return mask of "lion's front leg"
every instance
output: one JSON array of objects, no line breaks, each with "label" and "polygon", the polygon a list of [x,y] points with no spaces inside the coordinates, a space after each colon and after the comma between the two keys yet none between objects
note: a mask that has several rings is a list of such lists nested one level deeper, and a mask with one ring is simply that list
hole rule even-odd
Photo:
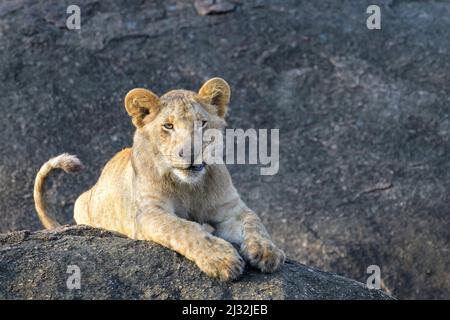
[{"label": "lion's front leg", "polygon": [[218,236],[240,245],[240,251],[244,258],[253,266],[264,272],[273,272],[280,268],[285,260],[285,253],[277,247],[273,242],[258,216],[244,205],[241,201],[232,208],[230,208],[218,216],[222,218],[215,225],[216,230],[215,232]]},{"label": "lion's front leg", "polygon": [[214,236],[205,231],[198,223],[182,219],[171,213],[165,212],[160,207],[156,207],[147,209],[145,213],[140,213],[137,218],[138,230],[138,238],[145,240],[151,240],[175,251],[183,255],[196,263],[201,270],[210,276],[225,281],[237,279],[242,274],[245,263],[234,247],[228,242],[223,239]]}]

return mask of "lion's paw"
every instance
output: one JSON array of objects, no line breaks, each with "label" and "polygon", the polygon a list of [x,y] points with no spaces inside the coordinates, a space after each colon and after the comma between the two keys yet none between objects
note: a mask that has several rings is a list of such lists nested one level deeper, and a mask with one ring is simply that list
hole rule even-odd
[{"label": "lion's paw", "polygon": [[275,246],[275,245],[271,240],[263,238],[251,238],[244,242],[241,247],[241,250],[244,256],[252,266],[257,268],[264,272],[268,273],[273,272],[277,270],[281,267],[285,260],[285,255],[283,251]]},{"label": "lion's paw", "polygon": [[229,281],[237,279],[243,272],[245,266],[245,262],[234,247],[227,241],[217,238],[213,238],[208,248],[207,252],[205,252],[195,261],[201,270],[211,277],[216,278],[222,281]]}]

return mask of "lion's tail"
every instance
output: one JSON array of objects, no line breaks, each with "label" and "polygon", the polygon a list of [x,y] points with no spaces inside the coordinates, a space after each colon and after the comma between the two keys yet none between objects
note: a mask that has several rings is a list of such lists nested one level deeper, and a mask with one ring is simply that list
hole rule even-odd
[{"label": "lion's tail", "polygon": [[50,172],[54,169],[62,169],[66,172],[77,172],[83,168],[81,161],[75,156],[64,153],[47,161],[40,169],[37,174],[35,181],[34,190],[34,194],[35,208],[37,212],[39,218],[41,222],[46,229],[50,229],[58,227],[60,224],[52,217],[48,215],[47,211],[46,206],[43,200],[44,184],[46,178]]}]

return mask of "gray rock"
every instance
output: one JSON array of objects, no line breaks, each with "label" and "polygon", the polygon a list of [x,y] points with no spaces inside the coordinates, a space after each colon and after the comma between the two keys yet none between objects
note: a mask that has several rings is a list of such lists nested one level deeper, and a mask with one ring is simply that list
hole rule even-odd
[{"label": "gray rock", "polygon": [[[130,240],[107,231],[84,226],[67,226],[50,231],[34,232],[22,231],[0,236],[0,299],[188,299],[392,299],[380,291],[368,289],[361,283],[332,274],[313,269],[289,260],[278,273],[264,274],[254,270],[248,270],[240,280],[230,283],[222,283],[207,277],[191,262],[172,251],[150,242]],[[66,283],[73,271],[67,272],[69,264],[79,266],[81,289],[68,290]]]}]

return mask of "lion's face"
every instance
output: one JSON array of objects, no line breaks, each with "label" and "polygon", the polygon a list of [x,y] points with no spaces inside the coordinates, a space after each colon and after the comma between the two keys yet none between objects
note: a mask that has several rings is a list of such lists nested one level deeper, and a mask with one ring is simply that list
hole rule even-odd
[{"label": "lion's face", "polygon": [[161,109],[158,115],[144,127],[147,136],[151,139],[153,138],[162,160],[165,161],[171,172],[180,180],[184,182],[191,183],[198,181],[202,176],[206,169],[205,159],[206,155],[204,154],[208,141],[204,141],[202,132],[209,128],[221,129],[224,122],[221,118],[214,114],[214,109],[204,101],[198,98],[196,93],[188,91],[176,90],[168,93],[160,98],[160,105]]},{"label": "lion's face", "polygon": [[225,123],[224,118],[229,100],[230,92],[229,86],[223,79],[213,78],[204,84],[198,93],[185,90],[173,90],[159,98],[148,90],[142,89],[134,89],[127,94],[125,105],[129,114],[133,117],[133,122],[146,140],[151,148],[156,153],[159,170],[162,174],[168,173],[185,183],[195,183],[200,181],[206,170],[205,153],[209,141],[205,141],[202,133],[208,129],[222,129]]}]

